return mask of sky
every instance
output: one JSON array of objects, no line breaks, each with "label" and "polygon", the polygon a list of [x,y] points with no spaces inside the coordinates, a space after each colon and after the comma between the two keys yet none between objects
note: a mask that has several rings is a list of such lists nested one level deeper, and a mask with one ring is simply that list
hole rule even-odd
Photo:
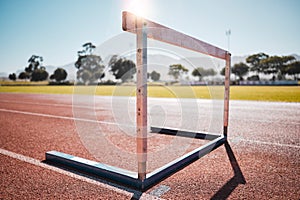
[{"label": "sky", "polygon": [[[122,33],[121,24],[121,13],[125,10],[131,11],[151,20],[177,30],[224,49],[229,49],[233,56],[242,56],[262,52],[272,55],[279,55],[300,54],[300,0],[294,0],[25,0],[0,0],[0,72],[12,73],[25,67],[29,58],[32,54],[43,56],[45,65],[63,66],[77,59],[77,52],[85,42],[91,42],[96,45],[100,45],[116,35]],[[229,39],[225,34],[228,29],[232,31]],[[228,38],[230,42],[228,47]]]}]

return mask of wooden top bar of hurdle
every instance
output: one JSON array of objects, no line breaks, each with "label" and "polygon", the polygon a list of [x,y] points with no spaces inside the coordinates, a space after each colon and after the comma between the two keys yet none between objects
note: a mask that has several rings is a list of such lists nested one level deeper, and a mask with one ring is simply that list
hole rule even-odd
[{"label": "wooden top bar of hurdle", "polygon": [[[151,39],[157,40],[163,42],[177,46],[191,50],[208,55],[225,60],[226,58],[227,51],[219,48],[207,43],[182,33],[159,24],[146,19],[142,19],[147,25],[147,37]],[[123,30],[129,32],[136,33],[137,29],[137,18],[141,18],[129,12],[125,11],[121,14],[123,15],[122,26]]]}]

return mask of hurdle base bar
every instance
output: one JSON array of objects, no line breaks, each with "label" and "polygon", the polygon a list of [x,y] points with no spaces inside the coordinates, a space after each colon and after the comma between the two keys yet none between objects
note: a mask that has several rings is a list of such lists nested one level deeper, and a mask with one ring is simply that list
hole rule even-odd
[{"label": "hurdle base bar", "polygon": [[115,167],[97,162],[55,151],[46,152],[46,163],[56,166],[60,166],[66,169],[70,169],[85,173],[89,175],[103,179],[116,184],[121,185],[141,191],[145,191],[175,173],[197,160],[220,146],[226,142],[226,138],[223,136],[219,136],[206,144],[182,156],[167,164],[162,167],[157,169],[152,172],[146,174],[146,178],[143,180],[138,179],[138,173]]},{"label": "hurdle base bar", "polygon": [[206,133],[202,132],[202,133],[190,131],[188,130],[178,130],[173,128],[163,127],[157,127],[151,126],[150,129],[152,133],[156,133],[160,134],[171,135],[175,136],[191,138],[207,140],[213,140],[221,136],[220,134],[216,134]]}]

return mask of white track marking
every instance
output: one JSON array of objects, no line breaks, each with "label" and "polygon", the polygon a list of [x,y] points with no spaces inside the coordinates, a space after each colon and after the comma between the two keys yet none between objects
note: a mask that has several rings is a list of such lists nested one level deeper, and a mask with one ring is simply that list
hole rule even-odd
[{"label": "white track marking", "polygon": [[94,123],[106,124],[111,125],[125,126],[132,127],[129,125],[122,124],[111,122],[101,121],[89,119],[79,118],[70,117],[62,116],[52,115],[48,114],[36,113],[24,111],[13,110],[5,109],[0,109],[0,111],[5,112],[20,114],[36,116],[52,118],[62,119],[69,120],[80,121]]},{"label": "white track marking", "polygon": [[[263,123],[272,123],[276,122],[275,120],[261,119],[250,119],[252,118],[246,119],[241,119],[237,117],[231,117],[230,120],[243,121],[250,122],[248,121]],[[300,125],[300,122],[294,122],[290,121],[288,122],[284,122],[280,121],[281,124],[287,124]],[[276,121],[279,122],[279,120]]]},{"label": "white track marking", "polygon": [[[98,181],[87,177],[81,176],[53,166],[43,163],[40,161],[36,159],[26,156],[19,154],[0,148],[0,153],[3,155],[22,161],[33,165],[47,169],[76,179],[92,184],[99,186],[118,193],[128,195],[126,196],[132,197],[132,193],[118,188],[112,186]],[[156,197],[145,193],[143,193],[141,197],[141,199],[160,199]],[[138,191],[132,190],[134,192],[139,193]]]},{"label": "white track marking", "polygon": [[162,195],[170,190],[170,187],[165,185],[161,185],[159,186],[150,192],[149,194],[155,196],[159,197],[162,196]]},{"label": "white track marking", "polygon": [[22,104],[37,105],[46,106],[63,107],[81,108],[93,109],[110,110],[110,109],[94,106],[96,107],[90,106],[81,106],[70,104],[60,104],[54,103],[56,104],[44,103],[28,102],[12,101],[4,100],[0,100],[0,102],[7,103]]},{"label": "white track marking", "polygon": [[288,144],[283,144],[279,143],[269,142],[261,141],[253,140],[243,139],[241,138],[237,140],[245,142],[260,144],[267,145],[269,145],[283,147],[295,148],[299,148],[300,150],[300,146]]},{"label": "white track marking", "polygon": [[[69,120],[76,120],[85,122],[96,123],[121,126],[133,127],[133,126],[111,122],[101,121],[94,120],[81,118],[77,118],[71,117],[61,116],[46,114],[29,112],[13,110],[4,109],[0,109],[0,111],[5,112],[21,114],[28,115],[36,116],[53,118]],[[254,143],[261,144],[277,146],[295,148],[300,148],[300,146],[288,144],[275,143],[271,142],[260,141],[243,139],[244,138],[238,138],[237,141],[241,141]],[[233,139],[235,140],[234,137]]]},{"label": "white track marking", "polygon": [[[4,100],[0,100],[0,104],[1,102],[6,103],[20,104],[37,105],[46,106],[65,107],[78,108],[87,109],[91,109],[96,111],[99,110],[107,110],[105,111],[112,110],[104,107],[92,106],[77,105],[69,104],[63,104],[53,103],[55,104],[47,103],[28,102],[27,102]],[[230,121],[233,120],[249,121],[263,123],[274,123],[274,121],[266,119],[253,119],[249,118],[247,119],[243,119],[232,116],[230,117]],[[261,108],[249,107],[243,107],[243,109],[256,110],[261,110]],[[298,125],[300,124],[300,122],[293,122],[289,121],[288,124],[293,124]],[[170,103],[170,99],[159,99],[160,102],[164,100],[165,101],[169,100]],[[156,98],[152,98],[152,101],[158,100]],[[239,108],[240,107],[233,106],[231,107],[235,107],[233,109]],[[283,123],[287,124],[286,122],[280,122]],[[285,109],[280,109],[283,110]]]}]

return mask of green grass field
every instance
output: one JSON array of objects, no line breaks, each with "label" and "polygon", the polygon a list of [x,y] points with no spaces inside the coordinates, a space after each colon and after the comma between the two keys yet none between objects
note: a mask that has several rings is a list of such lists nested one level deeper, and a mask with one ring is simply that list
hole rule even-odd
[{"label": "green grass field", "polygon": [[[135,96],[135,86],[0,86],[0,92],[29,93],[61,94],[89,94],[107,96]],[[300,86],[231,86],[230,93],[230,98],[233,100],[245,100],[268,101],[295,102],[300,102]],[[210,87],[202,86],[148,86],[148,95],[151,97],[178,98],[198,98],[211,99],[209,98],[219,99],[223,98],[223,86],[208,86]]]},{"label": "green grass field", "polygon": [[49,82],[47,81],[32,82],[30,81],[0,81],[0,87],[1,85],[4,86],[45,86],[49,84]]}]

